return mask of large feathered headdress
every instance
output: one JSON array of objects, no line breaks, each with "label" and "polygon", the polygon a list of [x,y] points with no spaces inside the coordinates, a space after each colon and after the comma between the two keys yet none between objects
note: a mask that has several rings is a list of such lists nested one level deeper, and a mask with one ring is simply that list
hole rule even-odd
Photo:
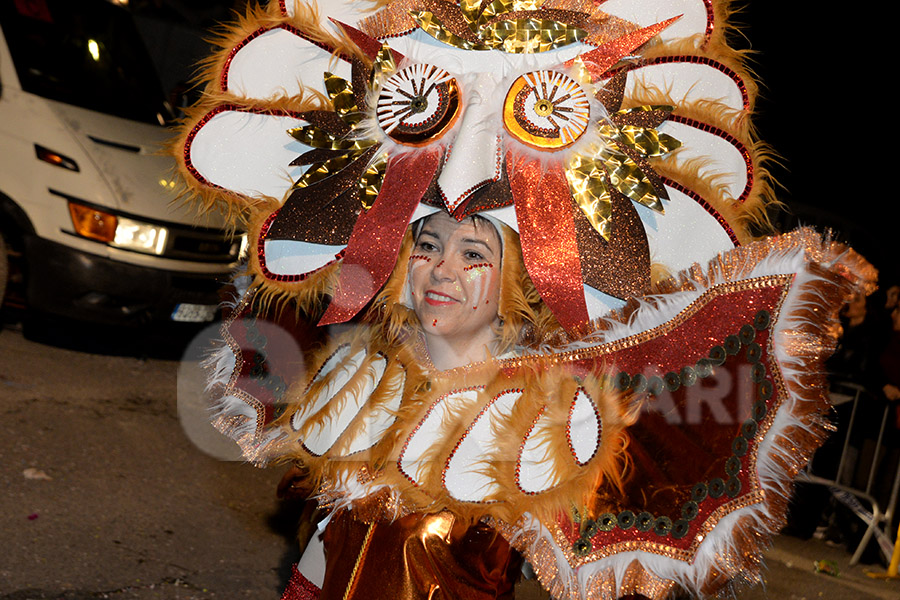
[{"label": "large feathered headdress", "polygon": [[475,213],[490,215],[518,232],[527,271],[545,303],[569,333],[576,333],[591,320],[649,291],[654,275],[677,272],[748,241],[747,222],[762,217],[767,190],[759,144],[752,140],[747,117],[755,94],[736,53],[724,45],[724,3],[698,0],[661,3],[578,0],[399,0],[373,3],[330,0],[319,5],[281,1],[254,10],[220,38],[222,50],[206,63],[204,101],[193,111],[177,142],[178,156],[191,192],[250,220],[252,274],[267,293],[294,298],[306,309],[331,296],[320,324],[344,322],[359,312],[382,287],[394,267],[404,232],[412,220],[441,209],[460,219]]}]

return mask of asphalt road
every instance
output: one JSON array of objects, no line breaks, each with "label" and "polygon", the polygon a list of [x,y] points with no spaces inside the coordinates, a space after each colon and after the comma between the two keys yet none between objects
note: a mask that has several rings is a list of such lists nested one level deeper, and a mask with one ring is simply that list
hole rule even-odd
[{"label": "asphalt road", "polygon": [[[283,468],[260,469],[222,458],[234,449],[198,425],[196,360],[142,339],[114,343],[94,336],[91,329],[56,336],[51,346],[26,339],[19,330],[6,328],[0,332],[0,519],[0,600],[175,599],[278,599],[296,553],[293,534],[299,507],[278,502],[274,492]],[[767,557],[766,586],[737,592],[739,600],[899,600],[900,581],[877,581],[866,576],[864,567],[848,567],[849,554],[822,544],[780,537]],[[815,573],[812,564],[818,559],[835,560],[841,573],[837,578]],[[531,582],[520,584],[518,600],[536,600],[548,597]],[[192,422],[185,433],[184,419]]]},{"label": "asphalt road", "polygon": [[291,561],[296,561],[293,536],[296,507],[282,506],[274,496],[283,468],[259,469],[238,462],[222,461],[199,450],[186,436],[179,420],[177,375],[181,362],[174,357],[159,359],[94,354],[34,343],[7,329],[0,332],[0,538],[0,599],[116,599],[279,598]]}]

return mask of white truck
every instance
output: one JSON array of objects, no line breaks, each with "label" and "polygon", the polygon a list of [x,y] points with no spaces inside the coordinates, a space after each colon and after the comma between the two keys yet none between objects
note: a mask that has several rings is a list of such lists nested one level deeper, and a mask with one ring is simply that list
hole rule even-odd
[{"label": "white truck", "polygon": [[175,203],[174,162],[160,151],[169,133],[164,127],[168,108],[153,67],[129,13],[112,2],[101,0],[3,0],[0,4],[0,306],[10,271],[21,274],[28,310],[114,324],[145,324],[163,321],[209,321],[217,316],[218,292],[240,259],[244,237],[229,235],[216,215],[199,220],[189,208]]}]

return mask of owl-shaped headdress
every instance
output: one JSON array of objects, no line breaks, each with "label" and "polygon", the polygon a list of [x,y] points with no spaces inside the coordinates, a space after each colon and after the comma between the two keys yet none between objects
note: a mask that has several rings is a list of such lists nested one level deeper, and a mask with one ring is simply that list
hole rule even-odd
[{"label": "owl-shaped headdress", "polygon": [[[874,272],[853,252],[808,230],[752,241],[751,224],[763,223],[769,189],[764,167],[765,147],[753,139],[749,122],[755,90],[738,53],[725,43],[729,0],[335,0],[280,1],[251,11],[220,37],[221,51],[205,64],[203,101],[191,111],[174,146],[191,193],[213,206],[224,207],[249,230],[251,286],[222,328],[224,343],[210,358],[218,427],[236,439],[249,460],[296,459],[308,467],[323,500],[364,513],[384,499],[385,516],[448,509],[461,518],[488,519],[527,556],[542,584],[556,598],[618,597],[636,594],[661,600],[678,584],[705,598],[736,581],[757,578],[761,548],[783,519],[790,483],[827,431],[824,359],[834,347],[837,308],[851,293],[872,291]],[[480,214],[502,229],[503,251],[498,313],[504,317],[504,288],[510,281],[540,299],[570,336],[538,336],[492,359],[439,373],[428,365],[426,347],[380,307],[400,306],[411,223],[439,210],[459,219]],[[307,356],[294,356],[278,338],[303,334],[291,311],[269,310],[271,300],[287,300],[323,324],[347,322],[366,308],[374,324],[349,328]],[[381,333],[404,333],[400,344]]]},{"label": "owl-shaped headdress", "polygon": [[762,215],[767,190],[759,146],[751,138],[747,119],[755,90],[723,38],[728,3],[714,0],[642,1],[608,0],[425,0],[296,2],[281,0],[252,10],[220,39],[223,49],[206,64],[204,101],[194,109],[177,142],[179,159],[191,192],[246,219],[251,238],[250,270],[265,293],[295,299],[305,308],[332,296],[320,324],[345,322],[361,311],[385,283],[394,268],[403,236],[412,221],[441,209],[459,219],[478,213],[491,217],[517,231],[527,273],[560,324],[573,334],[598,317],[649,291],[655,279],[704,262],[748,240],[747,223]]}]

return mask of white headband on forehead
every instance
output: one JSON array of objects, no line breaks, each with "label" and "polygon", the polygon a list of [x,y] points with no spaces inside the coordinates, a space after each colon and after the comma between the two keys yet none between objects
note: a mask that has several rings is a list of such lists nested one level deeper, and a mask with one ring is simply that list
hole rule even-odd
[{"label": "white headband on forehead", "polygon": [[[461,223],[469,219],[473,220],[476,217],[483,219],[491,224],[494,228],[500,241],[501,249],[501,255],[504,248],[504,240],[503,229],[506,225],[498,219],[490,215],[482,213],[477,213],[459,222]],[[412,223],[413,233],[414,240],[418,237],[425,222],[441,211],[436,211],[420,218]]]}]

